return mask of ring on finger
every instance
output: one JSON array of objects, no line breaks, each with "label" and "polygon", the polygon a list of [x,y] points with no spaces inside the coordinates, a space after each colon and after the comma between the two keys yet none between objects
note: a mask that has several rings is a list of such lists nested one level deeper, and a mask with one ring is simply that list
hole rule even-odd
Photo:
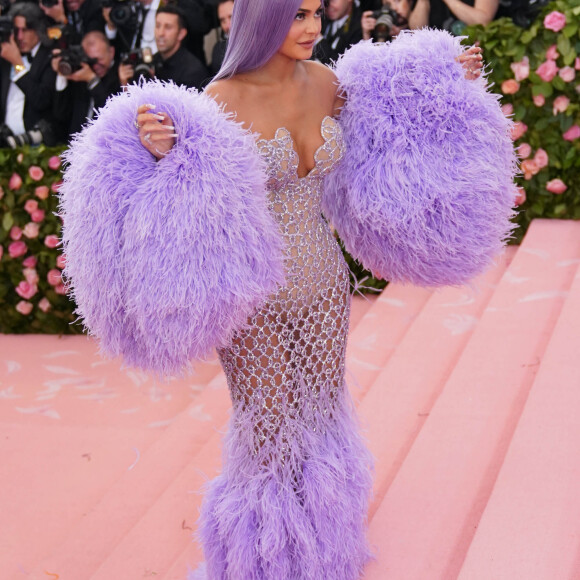
[{"label": "ring on finger", "polygon": [[140,130],[142,126],[138,123],[137,119],[135,119],[134,124],[135,128],[139,130]]},{"label": "ring on finger", "polygon": [[147,133],[144,137],[144,139],[147,143],[151,145],[151,133]]}]

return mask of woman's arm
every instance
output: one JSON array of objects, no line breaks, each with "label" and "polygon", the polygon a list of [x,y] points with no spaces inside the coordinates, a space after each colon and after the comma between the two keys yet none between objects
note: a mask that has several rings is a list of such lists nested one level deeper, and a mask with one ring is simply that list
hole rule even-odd
[{"label": "woman's arm", "polygon": [[418,0],[415,7],[411,13],[409,17],[409,28],[414,29],[418,29],[426,26],[429,24],[430,4],[430,0]]},{"label": "woman's arm", "polygon": [[463,3],[462,0],[443,0],[455,17],[468,25],[485,25],[492,21],[498,9],[499,0],[476,0],[473,7]]}]

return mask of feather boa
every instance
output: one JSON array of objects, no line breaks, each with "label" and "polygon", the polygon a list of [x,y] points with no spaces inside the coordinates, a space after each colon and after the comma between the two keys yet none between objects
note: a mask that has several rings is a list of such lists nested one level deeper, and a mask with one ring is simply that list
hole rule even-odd
[{"label": "feather boa", "polygon": [[[67,167],[60,195],[60,212],[63,219],[63,242],[67,260],[65,275],[78,307],[77,312],[90,332],[100,339],[102,352],[112,356],[123,355],[127,363],[164,376],[182,373],[192,359],[202,359],[212,348],[226,345],[233,330],[243,326],[251,312],[284,281],[281,234],[267,208],[265,166],[255,147],[253,135],[234,123],[210,97],[172,85],[155,82],[131,87],[128,91],[109,100],[97,119],[76,136],[66,156]],[[140,144],[134,122],[138,105],[151,102],[173,119],[179,137],[176,147],[158,163]]]},{"label": "feather boa", "polygon": [[514,228],[510,221],[516,192],[513,180],[517,167],[513,145],[509,135],[510,123],[501,112],[497,96],[487,92],[484,78],[473,81],[465,79],[463,67],[454,60],[463,50],[458,39],[445,32],[426,30],[399,34],[393,42],[386,44],[359,43],[347,51],[336,64],[336,73],[347,100],[340,117],[347,148],[346,157],[337,171],[327,177],[324,200],[325,213],[338,231],[348,251],[377,276],[390,280],[429,286],[463,284],[488,267]]}]

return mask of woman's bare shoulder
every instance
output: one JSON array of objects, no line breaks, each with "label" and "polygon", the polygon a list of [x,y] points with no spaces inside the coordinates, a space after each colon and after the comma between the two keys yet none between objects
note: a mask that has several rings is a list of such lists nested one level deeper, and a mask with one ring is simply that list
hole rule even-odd
[{"label": "woman's bare shoulder", "polygon": [[333,115],[337,116],[340,112],[345,100],[343,94],[339,89],[339,81],[334,71],[326,65],[313,61],[305,61],[308,73],[316,86],[318,94],[324,94],[329,99],[332,104]]},{"label": "woman's bare shoulder", "polygon": [[236,102],[239,98],[240,90],[239,84],[234,77],[227,79],[223,79],[211,82],[205,89],[204,93],[212,98],[227,111],[234,112],[236,109]]}]

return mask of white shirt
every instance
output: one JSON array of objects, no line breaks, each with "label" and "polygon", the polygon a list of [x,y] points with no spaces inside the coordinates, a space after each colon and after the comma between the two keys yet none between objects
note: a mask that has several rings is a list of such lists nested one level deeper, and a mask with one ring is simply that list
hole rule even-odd
[{"label": "white shirt", "polygon": [[[10,77],[11,81],[8,92],[6,110],[5,123],[16,136],[22,134],[26,131],[23,118],[25,102],[25,96],[21,89],[16,85],[16,81],[23,77],[30,70],[30,64],[27,58],[23,56],[23,62],[25,69],[17,74],[13,65],[11,69]],[[40,47],[40,42],[31,51],[32,57],[35,57]]]}]

